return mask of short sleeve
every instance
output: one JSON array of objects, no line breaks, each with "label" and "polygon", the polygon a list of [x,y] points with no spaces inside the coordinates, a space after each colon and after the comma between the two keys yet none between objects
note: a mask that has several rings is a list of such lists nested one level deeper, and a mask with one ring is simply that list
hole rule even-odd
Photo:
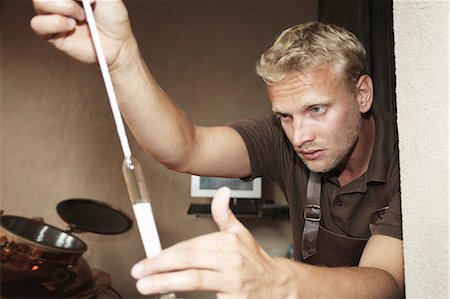
[{"label": "short sleeve", "polygon": [[383,214],[379,215],[379,219],[375,223],[370,225],[370,230],[371,234],[378,234],[390,236],[398,239],[402,240],[402,232],[401,209],[401,199],[400,192],[393,197],[389,203],[389,208],[387,208]]},{"label": "short sleeve", "polygon": [[291,147],[276,117],[272,116],[263,116],[244,119],[227,125],[236,130],[242,137],[246,145],[250,160],[252,173],[250,177],[245,179],[253,179],[257,177],[268,177],[277,183],[284,176],[279,173],[282,173],[285,165],[287,167],[292,164],[292,155],[289,151]]}]

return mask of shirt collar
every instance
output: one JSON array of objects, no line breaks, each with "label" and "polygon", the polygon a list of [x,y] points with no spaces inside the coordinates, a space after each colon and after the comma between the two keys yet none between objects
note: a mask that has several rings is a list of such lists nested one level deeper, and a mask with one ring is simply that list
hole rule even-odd
[{"label": "shirt collar", "polygon": [[[364,192],[369,182],[386,183],[390,157],[396,153],[394,151],[397,144],[397,134],[395,120],[393,116],[375,103],[372,108],[372,113],[375,123],[375,141],[371,157],[369,163],[368,170],[363,175],[344,187],[350,188],[354,190]],[[340,186],[336,175],[329,176],[325,175],[333,184]]]}]

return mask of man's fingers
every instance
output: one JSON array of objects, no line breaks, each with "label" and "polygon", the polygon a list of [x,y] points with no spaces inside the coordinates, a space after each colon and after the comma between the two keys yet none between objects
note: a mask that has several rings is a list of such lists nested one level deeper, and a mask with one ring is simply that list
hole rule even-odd
[{"label": "man's fingers", "polygon": [[226,288],[231,281],[227,283],[225,281],[234,275],[229,275],[227,269],[236,273],[242,265],[242,261],[236,254],[229,252],[219,252],[215,250],[181,250],[164,251],[159,255],[151,259],[146,259],[139,262],[132,268],[131,275],[138,280],[136,286],[141,294],[162,293],[168,291],[187,291],[200,290],[221,292]]},{"label": "man's fingers", "polygon": [[136,284],[137,290],[143,295],[169,292],[188,291],[223,291],[225,286],[229,285],[232,281],[226,281],[232,279],[214,271],[198,269],[190,269],[188,270],[159,274],[152,276],[148,276],[138,280]]},{"label": "man's fingers", "polygon": [[74,29],[76,25],[76,21],[72,18],[65,17],[58,15],[39,15],[32,18],[30,22],[30,25],[35,32],[40,36],[44,38],[58,34],[65,33]]},{"label": "man's fingers", "polygon": [[34,0],[33,2],[35,9],[38,14],[45,15],[49,14],[51,15],[55,14],[64,16],[75,19],[82,22],[85,18],[84,10],[81,5],[77,2],[72,0]]},{"label": "man's fingers", "polygon": [[85,20],[84,8],[76,1],[70,0],[34,0],[33,2],[36,12],[39,14],[30,20],[30,25],[37,34],[45,39],[48,39],[59,34],[64,34],[74,29],[77,21],[81,21]]},{"label": "man's fingers", "polygon": [[192,268],[214,269],[215,262],[217,259],[217,252],[202,249],[190,250],[181,250],[166,251],[153,258],[143,260],[134,265],[131,271],[131,275],[136,279],[142,278],[144,276],[160,272],[168,272]]},{"label": "man's fingers", "polygon": [[[232,250],[227,249],[223,249],[220,247],[207,248],[187,247],[179,247],[164,250],[158,255],[153,258],[142,260],[132,267],[131,276],[137,279],[144,277],[142,276],[150,275],[161,272],[168,272],[189,269],[189,268],[204,269],[219,271],[226,267],[232,268],[238,270],[242,262],[241,255]],[[236,237],[235,233],[228,235]]]},{"label": "man's fingers", "polygon": [[237,219],[232,212],[229,207],[230,195],[230,189],[226,187],[221,187],[217,192],[215,196],[212,201],[211,208],[211,213],[214,220],[218,226],[221,231],[226,232],[234,232],[236,233],[242,231],[243,227],[245,230],[245,228]]}]

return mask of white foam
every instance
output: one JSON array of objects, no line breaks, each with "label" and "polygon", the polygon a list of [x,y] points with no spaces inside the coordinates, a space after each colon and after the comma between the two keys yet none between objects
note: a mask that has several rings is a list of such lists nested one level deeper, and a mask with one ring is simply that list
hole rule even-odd
[{"label": "white foam", "polygon": [[138,203],[133,205],[133,209],[136,220],[146,255],[147,259],[155,256],[161,252],[161,245],[159,237],[153,215],[152,210],[150,203]]}]

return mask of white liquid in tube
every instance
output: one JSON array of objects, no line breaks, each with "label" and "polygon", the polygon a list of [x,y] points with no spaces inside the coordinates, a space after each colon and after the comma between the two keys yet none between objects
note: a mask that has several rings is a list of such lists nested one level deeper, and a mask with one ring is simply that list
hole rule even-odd
[{"label": "white liquid in tube", "polygon": [[159,237],[153,215],[150,203],[142,202],[133,205],[133,209],[137,223],[142,242],[144,247],[145,252],[147,259],[155,256],[161,252],[161,245]]},{"label": "white liquid in tube", "polygon": [[161,252],[161,245],[158,233],[151,206],[142,168],[139,162],[135,159],[131,157],[129,158],[125,158],[122,167],[123,172],[130,200],[132,204],[134,213],[138,228],[147,258],[150,258],[155,256]]}]

